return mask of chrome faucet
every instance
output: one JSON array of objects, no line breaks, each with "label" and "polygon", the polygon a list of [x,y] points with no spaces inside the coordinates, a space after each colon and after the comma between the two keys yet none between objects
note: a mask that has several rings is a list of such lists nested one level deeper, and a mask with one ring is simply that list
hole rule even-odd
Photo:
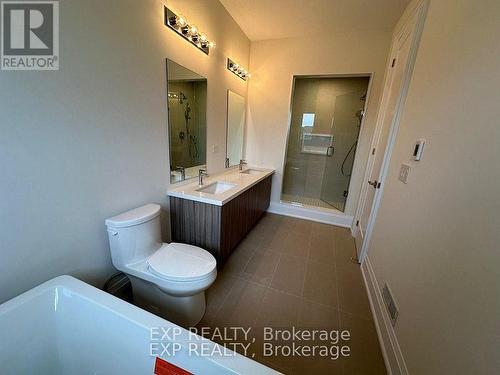
[{"label": "chrome faucet", "polygon": [[247,165],[247,164],[246,160],[242,159],[240,159],[239,166],[239,171],[241,172],[243,169],[243,165]]},{"label": "chrome faucet", "polygon": [[181,180],[183,180],[184,181],[186,177],[185,171],[185,167],[181,166],[176,166],[175,170],[181,172]]},{"label": "chrome faucet", "polygon": [[203,177],[206,176],[208,177],[207,170],[205,169],[199,169],[199,184],[200,186],[203,185]]}]

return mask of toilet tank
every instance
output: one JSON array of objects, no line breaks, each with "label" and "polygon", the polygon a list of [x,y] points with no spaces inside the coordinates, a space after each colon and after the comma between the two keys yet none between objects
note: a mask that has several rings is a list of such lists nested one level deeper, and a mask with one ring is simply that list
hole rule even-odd
[{"label": "toilet tank", "polygon": [[160,206],[156,204],[148,204],[105,220],[110,246],[112,261],[115,267],[121,271],[123,266],[136,263],[144,260],[161,247],[162,243],[161,237],[160,218]]}]

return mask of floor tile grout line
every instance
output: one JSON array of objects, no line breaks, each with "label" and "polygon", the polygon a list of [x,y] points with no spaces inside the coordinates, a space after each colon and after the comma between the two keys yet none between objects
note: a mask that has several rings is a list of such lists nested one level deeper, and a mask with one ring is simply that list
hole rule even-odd
[{"label": "floor tile grout line", "polygon": [[303,297],[304,300],[308,302],[313,303],[325,308],[336,310],[339,312],[340,312],[340,309],[336,306],[334,306],[326,304],[319,302],[316,301],[309,298]]},{"label": "floor tile grout line", "polygon": [[268,291],[268,288],[265,288],[264,291],[262,298],[261,298],[259,306],[257,311],[255,314],[251,327],[256,327],[258,320],[258,318],[261,312],[263,307],[263,303]]},{"label": "floor tile grout line", "polygon": [[300,295],[294,294],[286,291],[275,288],[271,286],[268,286],[269,289],[275,292],[277,292],[285,294],[289,296],[299,298],[304,298]]},{"label": "floor tile grout line", "polygon": [[[266,288],[264,292],[264,295],[260,303],[260,305],[256,314],[255,315],[254,325],[256,325],[258,321],[258,318],[263,308],[263,302],[268,292],[271,290],[270,285],[272,282],[272,281],[274,278],[277,268],[281,258],[281,254],[278,254],[278,259],[274,268],[272,277],[270,282],[269,285],[263,286]],[[263,284],[258,284],[261,285]]]},{"label": "floor tile grout line", "polygon": [[[223,298],[223,299],[216,311],[214,315],[214,320],[216,320],[217,316],[219,313],[223,305],[227,299],[230,293],[233,289],[235,285],[235,283],[233,283]],[[242,272],[244,272],[245,269],[250,260],[255,254],[255,250],[253,250],[253,252],[251,256],[246,260],[245,264],[242,268]],[[238,276],[236,276],[237,279],[244,280]],[[229,275],[227,275],[231,277],[233,276]]]},{"label": "floor tile grout line", "polygon": [[277,270],[278,267],[280,262],[281,262],[281,253],[278,253],[278,259],[274,268],[271,279],[267,287],[270,288],[270,286],[275,277]]},{"label": "floor tile grout line", "polygon": [[[220,311],[234,287],[236,283],[232,283],[231,287],[230,287],[225,295],[222,300],[214,315],[213,320],[217,321],[217,317]],[[237,279],[239,279],[238,277]]]},{"label": "floor tile grout line", "polygon": [[[338,260],[337,255],[337,245],[338,233],[335,233],[334,239],[333,242],[334,259],[335,259],[334,263],[335,273],[335,284],[337,299],[337,305],[340,312],[341,309],[341,300],[340,295],[341,291],[339,285],[339,273],[337,261]],[[341,315],[339,312],[338,317],[338,322],[340,328],[342,325],[341,319]]]},{"label": "floor tile grout line", "polygon": [[311,252],[312,232],[312,227],[311,229],[308,241],[308,254],[306,259],[306,263],[305,270],[303,277],[301,289],[301,297],[304,298],[304,296],[305,284],[308,270],[310,258],[311,256]]},{"label": "floor tile grout line", "polygon": [[358,318],[362,320],[369,321],[373,321],[373,317],[371,316],[364,316],[364,315],[343,309],[339,309],[339,312],[349,315],[353,317]]}]

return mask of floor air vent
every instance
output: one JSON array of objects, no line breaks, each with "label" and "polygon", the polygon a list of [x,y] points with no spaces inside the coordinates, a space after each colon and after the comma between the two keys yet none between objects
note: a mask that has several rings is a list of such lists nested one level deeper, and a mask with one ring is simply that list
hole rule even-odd
[{"label": "floor air vent", "polygon": [[383,299],[390,317],[392,325],[394,326],[398,317],[399,311],[397,306],[392,295],[391,291],[386,283],[383,288],[382,293]]}]

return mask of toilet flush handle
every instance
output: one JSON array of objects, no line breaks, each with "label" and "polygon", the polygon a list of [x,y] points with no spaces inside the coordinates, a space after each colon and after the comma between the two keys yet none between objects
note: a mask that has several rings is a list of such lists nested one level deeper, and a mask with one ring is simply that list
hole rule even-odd
[{"label": "toilet flush handle", "polygon": [[108,233],[109,233],[113,236],[119,235],[118,234],[118,232],[110,229],[107,229]]}]

